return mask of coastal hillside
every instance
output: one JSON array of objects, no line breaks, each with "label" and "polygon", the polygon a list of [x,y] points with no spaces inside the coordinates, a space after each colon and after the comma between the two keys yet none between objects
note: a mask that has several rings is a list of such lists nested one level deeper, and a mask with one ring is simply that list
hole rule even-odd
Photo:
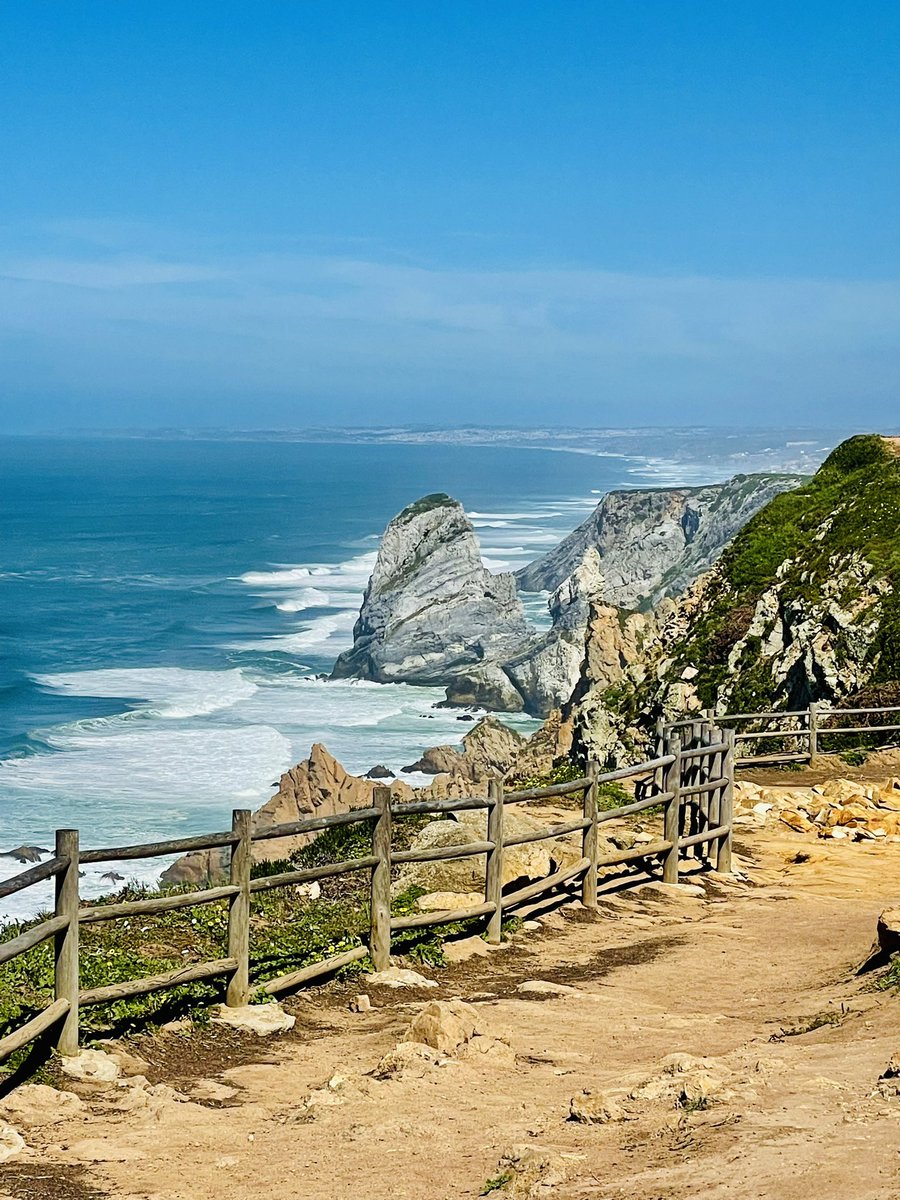
[{"label": "coastal hillside", "polygon": [[612,620],[595,605],[588,634],[585,667],[569,709],[581,751],[605,754],[624,752],[660,718],[704,706],[720,712],[803,707],[812,700],[842,701],[893,695],[900,679],[900,607],[897,585],[900,574],[900,462],[897,439],[862,434],[840,444],[806,485],[774,497],[737,535],[719,561],[678,601],[665,600],[652,614],[616,614],[614,625],[633,634],[622,654],[618,672],[608,670]]},{"label": "coastal hillside", "polygon": [[580,565],[587,550],[592,548],[599,554],[605,583],[604,601],[622,608],[652,607],[666,596],[680,595],[702,572],[707,571],[731,539],[750,518],[778,494],[801,486],[806,478],[797,474],[740,474],[724,483],[699,487],[659,488],[608,492],[587,519],[555,548],[516,573],[517,586],[524,591],[555,590]]},{"label": "coastal hillside", "polygon": [[660,595],[679,594],[717,557],[739,527],[772,497],[803,482],[795,475],[738,476],[726,484],[704,487],[609,493],[588,520],[545,557],[517,574],[519,586],[550,590],[551,627],[541,634],[526,621],[513,576],[488,572],[482,561],[477,536],[461,504],[442,492],[422,497],[404,509],[387,525],[354,629],[354,645],[335,662],[333,677],[444,686],[449,704],[546,717],[570,698],[581,676],[593,603],[634,608],[647,605]]}]

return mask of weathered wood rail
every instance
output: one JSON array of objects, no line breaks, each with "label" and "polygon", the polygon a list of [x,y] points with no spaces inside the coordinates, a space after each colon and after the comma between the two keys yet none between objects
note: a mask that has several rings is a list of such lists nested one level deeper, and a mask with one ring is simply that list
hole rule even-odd
[{"label": "weathered wood rail", "polygon": [[[601,874],[636,868],[676,883],[683,858],[702,859],[721,870],[730,871],[734,735],[694,720],[681,736],[669,732],[658,755],[650,761],[603,773],[592,763],[584,776],[565,783],[508,793],[499,781],[491,782],[487,796],[393,803],[388,787],[375,787],[371,807],[253,830],[250,810],[234,810],[231,830],[166,841],[81,851],[78,830],[57,830],[54,857],[0,884],[0,899],[52,878],[55,882],[55,909],[52,917],[0,944],[0,965],[53,938],[54,942],[54,995],[43,1010],[0,1040],[0,1060],[53,1031],[56,1049],[66,1056],[78,1052],[79,1008],[122,1000],[203,980],[225,978],[225,1002],[229,1007],[247,1004],[255,991],[272,995],[288,991],[368,956],[377,971],[389,966],[392,934],[414,928],[485,919],[487,941],[499,944],[503,914],[578,885],[583,905],[596,908]],[[353,872],[369,874],[369,928],[366,943],[253,986],[250,981],[252,896],[261,891],[331,878]],[[228,905],[227,954],[222,959],[188,964],[158,975],[82,989],[79,975],[79,928],[84,925],[216,903]],[[125,901],[82,905],[79,893],[80,865],[159,857],[225,847],[231,848],[228,884]],[[464,908],[396,916],[391,913],[392,868],[402,864],[461,859],[468,856],[485,857],[484,901]],[[339,826],[371,822],[371,853],[357,858],[260,877],[252,876],[252,843],[329,830]],[[411,850],[393,849],[392,819],[408,815],[444,815],[464,811],[486,812],[486,838],[471,844]],[[505,852],[519,845],[581,833],[580,855],[538,880],[507,890],[503,886]],[[580,816],[523,834],[508,837],[503,830],[506,807],[564,798],[580,798]],[[600,852],[599,828],[606,822],[662,807],[662,837],[631,849]],[[634,784],[635,801],[603,810],[597,803],[604,784],[623,781]]]},{"label": "weathered wood rail", "polygon": [[[811,702],[806,709],[712,714],[711,710],[666,726],[671,731],[692,727],[701,718],[734,728],[737,747],[750,749],[763,742],[763,749],[758,753],[737,753],[736,764],[740,766],[803,762],[813,765],[835,737],[839,746],[844,738],[849,748],[853,740],[868,738],[874,735],[894,735],[893,739],[882,737],[881,742],[888,745],[900,743],[900,706],[857,708],[840,708],[821,702]],[[891,713],[898,719],[894,722],[872,723],[871,719]]]}]

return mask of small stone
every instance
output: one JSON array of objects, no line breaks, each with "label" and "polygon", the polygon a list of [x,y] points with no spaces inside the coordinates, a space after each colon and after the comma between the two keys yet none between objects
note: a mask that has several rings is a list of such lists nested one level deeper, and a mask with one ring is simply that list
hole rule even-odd
[{"label": "small stone", "polygon": [[352,1000],[350,1007],[352,1012],[363,1013],[368,1012],[372,1010],[372,1005],[370,997],[366,994],[359,994]]},{"label": "small stone", "polygon": [[542,928],[541,924],[537,921],[532,919],[528,919],[523,922],[521,927],[523,931],[530,932],[539,932]]},{"label": "small stone", "polygon": [[543,980],[529,980],[519,984],[516,989],[517,993],[524,996],[542,998],[548,998],[560,996],[575,996],[583,994],[575,987]]},{"label": "small stone", "polygon": [[121,1073],[121,1068],[114,1058],[102,1051],[87,1049],[74,1056],[63,1056],[60,1060],[60,1068],[67,1076],[89,1082],[102,1083],[111,1083],[117,1080]]},{"label": "small stone", "polygon": [[587,1124],[602,1124],[626,1119],[626,1112],[619,1104],[604,1093],[586,1089],[571,1099],[568,1119],[574,1121]]},{"label": "small stone", "polygon": [[262,1036],[268,1036],[286,1032],[292,1029],[295,1023],[295,1017],[285,1013],[278,1003],[265,1003],[267,1004],[230,1007],[220,1004],[217,1017],[212,1018],[215,1022]]},{"label": "small stone", "polygon": [[474,957],[486,957],[491,953],[491,947],[480,937],[475,935],[470,937],[444,943],[443,950],[446,961],[451,964],[462,962]]},{"label": "small stone", "polygon": [[395,988],[435,988],[439,986],[437,982],[409,969],[392,966],[381,971],[364,976],[366,982],[373,985]]},{"label": "small stone", "polygon": [[20,1133],[12,1126],[0,1121],[0,1162],[4,1162],[16,1156],[26,1148],[26,1144]]}]

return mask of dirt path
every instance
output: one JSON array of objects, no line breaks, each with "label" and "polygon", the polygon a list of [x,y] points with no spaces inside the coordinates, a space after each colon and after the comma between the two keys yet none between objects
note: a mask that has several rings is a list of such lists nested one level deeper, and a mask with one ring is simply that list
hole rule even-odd
[{"label": "dirt path", "polygon": [[[86,1106],[70,1120],[23,1129],[30,1150],[0,1170],[0,1194],[19,1200],[335,1200],[349,1196],[433,1200],[475,1197],[492,1184],[498,1197],[532,1195],[571,1200],[679,1200],[693,1196],[789,1200],[896,1200],[900,1193],[900,1097],[873,1095],[877,1078],[900,1045],[900,1001],[866,988],[852,973],[871,945],[877,912],[900,896],[898,847],[831,844],[762,832],[744,847],[754,858],[747,885],[708,878],[705,899],[640,890],[605,901],[596,917],[575,906],[547,916],[542,929],[517,935],[512,946],[432,974],[440,988],[419,993],[372,990],[373,1011],[354,1014],[347,1005],[358,986],[310,991],[286,1006],[298,1017],[294,1031],[274,1041],[258,1042],[224,1031],[162,1036],[132,1046],[150,1061],[150,1083],[163,1079],[188,1099],[135,1087],[78,1088]],[[514,1053],[421,1067],[381,1081],[370,1074],[401,1036],[424,999],[468,998],[487,1032],[507,1040]],[[570,1099],[586,1089],[611,1091],[629,1119],[600,1125],[567,1121]],[[710,1060],[684,1077],[704,1076],[707,1097],[676,1104],[661,1061],[676,1052]],[[515,990],[524,980],[551,980],[578,989],[549,999],[526,998]],[[316,1088],[340,1103],[304,1103]]]}]

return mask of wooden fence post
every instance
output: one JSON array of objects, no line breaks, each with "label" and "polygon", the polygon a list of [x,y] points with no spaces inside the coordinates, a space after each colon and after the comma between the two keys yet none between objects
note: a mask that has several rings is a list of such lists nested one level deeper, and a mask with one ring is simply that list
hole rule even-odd
[{"label": "wooden fence post", "polygon": [[68,1000],[69,1008],[61,1023],[57,1040],[57,1049],[62,1056],[73,1056],[78,1054],[79,1020],[79,877],[79,831],[71,829],[56,830],[55,856],[67,860],[67,865],[55,878],[55,916],[68,918],[68,926],[55,935],[55,963],[54,990],[55,1000]]},{"label": "wooden fence post", "polygon": [[232,831],[238,839],[231,847],[230,884],[239,888],[239,892],[230,898],[228,918],[228,957],[237,960],[237,965],[229,978],[226,991],[226,1005],[230,1007],[240,1007],[248,1004],[250,999],[249,976],[250,936],[250,884],[252,853],[251,832],[252,815],[250,810],[232,810]]},{"label": "wooden fence post", "polygon": [[817,765],[818,753],[819,714],[820,704],[816,701],[812,701],[809,705],[808,717],[809,739],[809,758],[810,766]]},{"label": "wooden fence post", "polygon": [[584,875],[582,885],[582,904],[589,909],[597,909],[598,855],[598,790],[597,779],[599,768],[597,762],[591,761],[587,765],[587,776],[590,781],[584,791],[583,818],[590,823],[583,829],[582,848],[582,857],[588,858],[589,862]]},{"label": "wooden fence post", "polygon": [[678,883],[681,809],[681,798],[680,794],[682,765],[680,737],[676,734],[669,738],[665,753],[674,755],[674,761],[665,768],[663,780],[664,791],[672,794],[664,809],[664,839],[672,844],[664,857],[663,880],[667,883]]},{"label": "wooden fence post", "polygon": [[386,970],[390,965],[391,934],[390,925],[391,845],[391,793],[388,787],[375,787],[373,797],[373,805],[377,812],[373,829],[372,852],[379,862],[372,868],[370,903],[370,953],[375,971]]},{"label": "wooden fence post", "polygon": [[493,843],[493,849],[487,853],[485,876],[485,902],[495,904],[494,911],[490,914],[487,929],[487,939],[490,944],[497,945],[501,943],[503,863],[504,791],[502,780],[490,780],[488,791],[487,830],[486,836],[488,841]]},{"label": "wooden fence post", "polygon": [[725,729],[722,734],[727,745],[723,763],[723,772],[726,782],[722,794],[719,812],[719,824],[728,826],[728,833],[720,838],[717,849],[716,866],[717,872],[732,873],[732,852],[734,804],[734,787],[736,746],[734,729]]}]

